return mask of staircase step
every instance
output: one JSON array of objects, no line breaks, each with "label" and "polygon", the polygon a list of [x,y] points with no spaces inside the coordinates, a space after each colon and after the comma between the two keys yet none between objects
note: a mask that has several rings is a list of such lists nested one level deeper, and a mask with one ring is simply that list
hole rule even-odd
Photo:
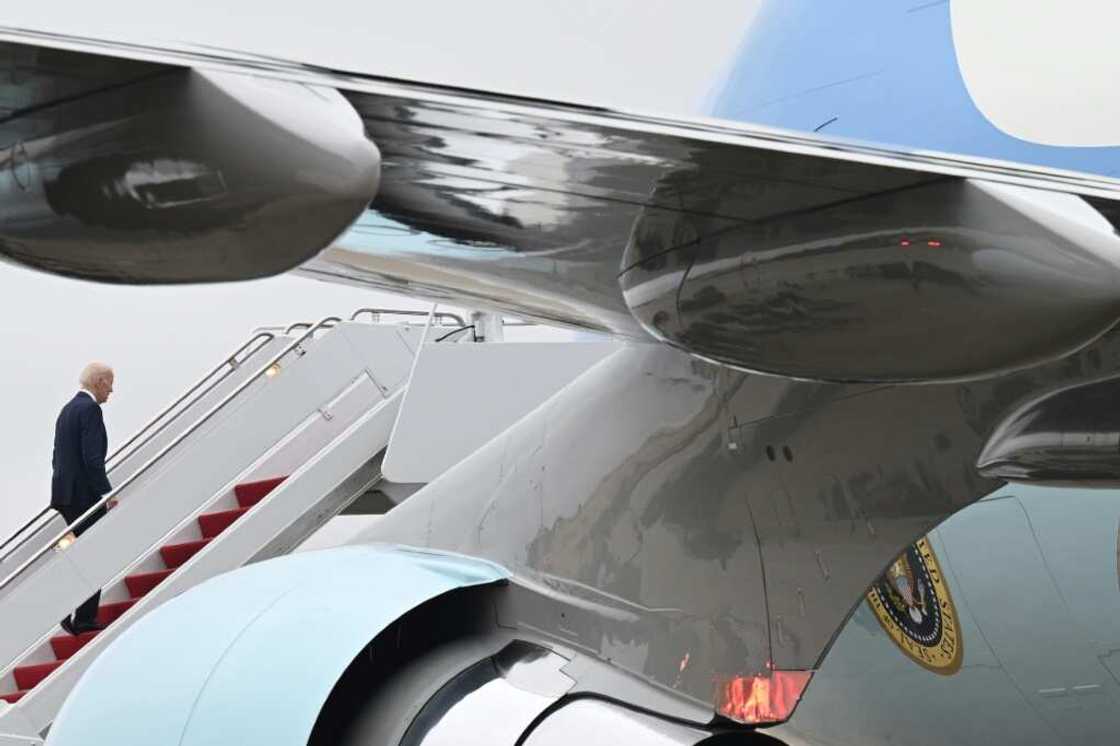
[{"label": "staircase step", "polygon": [[107,626],[117,619],[136,603],[137,599],[131,599],[126,601],[104,604],[99,607],[97,617],[97,622],[103,626]]},{"label": "staircase step", "polygon": [[19,701],[24,695],[28,693],[27,690],[21,690],[16,692],[0,695],[0,699],[13,704]]},{"label": "staircase step", "polygon": [[210,542],[210,538],[182,543],[166,545],[160,549],[161,556],[166,566],[170,569],[174,569],[179,567],[186,562]]},{"label": "staircase step", "polygon": [[13,675],[20,690],[29,690],[33,688],[65,662],[57,660],[47,663],[36,664],[16,667],[13,671]]},{"label": "staircase step", "polygon": [[205,514],[198,516],[198,522],[204,538],[212,538],[218,535],[248,511],[249,507],[243,507],[235,509]]},{"label": "staircase step", "polygon": [[285,480],[286,476],[244,483],[236,485],[234,489],[238,503],[243,507],[251,507],[261,500]]},{"label": "staircase step", "polygon": [[172,568],[158,571],[144,573],[140,573],[126,576],[125,581],[127,587],[132,598],[141,598],[153,589],[166,578],[173,573]]},{"label": "staircase step", "polygon": [[53,652],[58,660],[64,660],[70,658],[89,642],[97,636],[98,632],[94,631],[92,632],[84,632],[76,636],[67,634],[53,637],[50,640]]}]

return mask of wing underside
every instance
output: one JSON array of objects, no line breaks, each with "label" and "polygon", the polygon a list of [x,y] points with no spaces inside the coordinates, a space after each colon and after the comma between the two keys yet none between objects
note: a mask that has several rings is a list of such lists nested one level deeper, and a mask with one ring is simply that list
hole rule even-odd
[{"label": "wing underside", "polygon": [[[351,103],[383,157],[378,194],[351,231],[329,242],[329,250],[303,265],[302,271],[326,279],[356,282],[498,308],[511,313],[644,338],[651,326],[623,296],[618,277],[655,254],[677,255],[676,264],[690,266],[696,257],[680,250],[714,236],[764,226],[946,181],[973,180],[1091,196],[1106,206],[1120,194],[1120,182],[1105,178],[934,154],[902,151],[714,120],[683,120],[357,75],[280,60],[198,47],[156,48],[0,28],[0,75],[8,73],[0,94],[0,162],[17,162],[21,143],[49,129],[49,112],[62,105],[186,70],[239,74],[283,84],[338,90]],[[628,247],[637,230],[647,234],[658,232],[654,246]],[[118,281],[146,281],[143,276],[123,276]],[[57,260],[48,268],[67,272]],[[175,280],[191,273],[174,269]]]}]

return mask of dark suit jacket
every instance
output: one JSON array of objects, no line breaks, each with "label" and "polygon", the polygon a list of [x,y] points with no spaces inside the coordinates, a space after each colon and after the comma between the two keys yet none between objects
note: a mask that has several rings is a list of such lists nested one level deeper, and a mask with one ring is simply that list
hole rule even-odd
[{"label": "dark suit jacket", "polygon": [[61,411],[56,422],[54,443],[51,506],[55,508],[72,506],[83,511],[89,508],[103,495],[112,490],[106,472],[107,437],[100,405],[87,393],[79,392]]}]

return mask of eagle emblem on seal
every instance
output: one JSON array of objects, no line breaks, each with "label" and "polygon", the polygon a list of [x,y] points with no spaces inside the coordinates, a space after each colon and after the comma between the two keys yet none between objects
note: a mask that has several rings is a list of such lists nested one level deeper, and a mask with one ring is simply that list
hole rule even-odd
[{"label": "eagle emblem on seal", "polygon": [[963,656],[963,649],[958,616],[950,591],[929,540],[925,537],[906,549],[871,587],[867,595],[867,602],[881,627],[903,653],[917,664],[937,674],[952,675],[960,669]]}]

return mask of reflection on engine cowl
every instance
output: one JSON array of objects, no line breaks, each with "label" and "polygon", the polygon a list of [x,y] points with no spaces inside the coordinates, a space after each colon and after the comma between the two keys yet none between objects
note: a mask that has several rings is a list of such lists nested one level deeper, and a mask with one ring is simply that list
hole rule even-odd
[{"label": "reflection on engine cowl", "polygon": [[1116,404],[1120,395],[1120,378],[1112,377],[1064,389],[1033,400],[1018,408],[997,427],[978,458],[978,469],[984,476],[1018,482],[1064,486],[1091,487],[1120,487],[1120,409]]},{"label": "reflection on engine cowl", "polygon": [[725,724],[708,728],[676,722],[583,690],[563,670],[571,661],[537,644],[516,640],[497,653],[462,670],[439,688],[415,715],[400,741],[400,746],[569,746],[616,746],[620,744],[643,744],[647,746],[703,746],[707,744],[776,744],[780,742]]},{"label": "reflection on engine cowl", "polygon": [[753,219],[729,218],[732,208],[715,199],[707,215],[649,208],[635,224],[620,281],[629,307],[639,321],[656,336],[695,355],[749,370],[816,380],[882,382],[939,381],[978,378],[1027,367],[1069,354],[1105,332],[1120,316],[1120,238],[1102,215],[1077,196],[982,182],[948,179],[778,215],[774,210]]},{"label": "reflection on engine cowl", "polygon": [[352,107],[337,91],[243,75],[193,70],[169,70],[15,116],[0,124],[0,255],[49,272],[113,282],[160,283],[236,280],[272,275],[296,266],[324,248],[362,213],[377,191],[381,158]]}]

